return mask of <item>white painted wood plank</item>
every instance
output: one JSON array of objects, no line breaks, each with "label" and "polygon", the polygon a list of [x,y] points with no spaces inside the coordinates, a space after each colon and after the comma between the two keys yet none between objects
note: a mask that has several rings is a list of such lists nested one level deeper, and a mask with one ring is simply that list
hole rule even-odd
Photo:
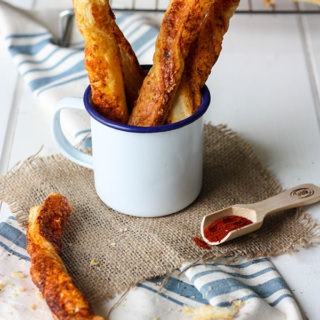
[{"label": "white painted wood plank", "polygon": [[134,0],[136,1],[132,1],[132,5],[133,4],[135,9],[145,9],[156,10],[157,8],[157,1],[150,1],[146,2],[145,0]]},{"label": "white painted wood plank", "polygon": [[[313,81],[313,87],[314,85],[313,91],[315,102],[317,109],[318,121],[320,124],[320,39],[319,35],[320,27],[320,14],[318,15],[307,15],[302,17],[302,20],[305,31],[307,46],[306,50],[308,51],[310,62],[310,67],[312,68],[311,81]],[[320,5],[319,8],[320,11]]]},{"label": "white painted wood plank", "polygon": [[37,153],[41,148],[42,150],[41,155],[44,155],[58,152],[54,145],[51,133],[51,121],[52,109],[35,98],[34,97],[24,81],[20,81],[17,90],[19,93],[16,98],[16,106],[20,109],[17,121],[17,125],[15,131],[15,138],[12,144],[12,148],[9,165],[10,169],[18,162],[29,157],[30,156]]},{"label": "white painted wood plank", "polygon": [[281,15],[273,16],[244,16],[237,15],[233,18],[230,28],[223,45],[223,49],[217,64],[213,69],[208,83],[212,91],[212,104],[206,118],[216,124],[225,123],[249,140],[268,168],[277,174],[284,187],[288,187],[307,181],[320,184],[320,152],[319,143],[320,139],[318,125],[315,115],[315,109],[298,24],[295,16],[285,16]]},{"label": "white painted wood plank", "polygon": [[33,5],[34,0],[4,0],[4,2],[6,2],[13,6],[14,6],[24,9],[31,9]]},{"label": "white painted wood plank", "polygon": [[240,10],[249,10],[249,1],[247,0],[243,0],[241,1],[240,1],[237,9]]},{"label": "white painted wood plank", "polygon": [[276,12],[277,10],[282,11],[280,10],[287,11],[293,11],[297,10],[297,7],[295,2],[288,0],[278,0],[276,1],[275,2],[275,8]]},{"label": "white painted wood plank", "polygon": [[6,144],[6,140],[11,123],[12,119],[12,111],[17,77],[18,77],[16,69],[10,56],[2,41],[0,44],[0,68],[1,72],[0,83],[1,88],[0,93],[1,106],[0,129],[0,174],[6,172],[6,158],[4,154],[7,148]]},{"label": "white painted wood plank", "polygon": [[313,3],[305,1],[305,2],[302,1],[298,3],[299,5],[300,10],[303,11],[317,11],[319,14],[320,9],[320,5],[318,4]]},{"label": "white painted wood plank", "polygon": [[65,9],[69,9],[72,5],[71,1],[69,0],[48,1],[42,0],[3,0],[3,1],[20,8],[26,10],[32,10],[37,9],[35,10],[43,9],[41,10]]}]

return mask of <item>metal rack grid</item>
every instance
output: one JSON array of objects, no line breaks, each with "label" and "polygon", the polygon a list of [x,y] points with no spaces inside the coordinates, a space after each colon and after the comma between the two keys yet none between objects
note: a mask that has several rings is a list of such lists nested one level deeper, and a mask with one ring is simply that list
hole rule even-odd
[{"label": "metal rack grid", "polygon": [[[320,5],[304,2],[300,2],[292,0],[275,0],[275,5],[267,6],[262,2],[266,0],[241,0],[236,12],[238,14],[320,14]],[[114,11],[142,12],[157,13],[163,13],[167,8],[170,0],[110,0],[110,5]],[[57,43],[61,46],[67,46],[71,27],[74,15],[73,9],[65,10],[60,13],[58,29],[58,38]]]},{"label": "metal rack grid", "polygon": [[[309,2],[286,0],[275,0],[273,5],[267,6],[269,5],[264,4],[264,0],[241,0],[238,8],[236,13],[245,14],[320,14],[320,5],[314,4]],[[164,12],[168,6],[169,0],[150,0],[147,2],[144,0],[111,0],[110,3],[113,10],[118,11],[129,11],[152,12]]]}]

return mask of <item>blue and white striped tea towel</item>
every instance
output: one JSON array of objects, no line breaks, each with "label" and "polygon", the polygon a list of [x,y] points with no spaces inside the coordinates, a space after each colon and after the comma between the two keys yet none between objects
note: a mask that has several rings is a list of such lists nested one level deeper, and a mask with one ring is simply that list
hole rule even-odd
[{"label": "blue and white striped tea towel", "polygon": [[[70,41],[70,48],[61,47],[56,44],[57,39],[52,35],[58,30],[49,30],[44,26],[39,24],[28,15],[24,15],[13,7],[0,2],[0,15],[1,27],[0,31],[20,73],[28,84],[34,95],[40,99],[48,97],[48,103],[51,105],[62,98],[68,96],[82,96],[84,90],[88,82],[83,60],[83,42],[82,38],[74,26]],[[154,42],[158,32],[158,19],[137,14],[124,14],[117,14],[117,22],[120,27],[131,44],[138,57],[141,64],[151,64],[154,50]],[[57,20],[57,12],[51,13],[56,15],[53,20]]]},{"label": "blue and white striped tea towel", "polygon": [[[191,267],[186,263],[181,269],[182,273],[178,270],[165,281],[163,277],[155,278],[142,282],[132,289],[121,300],[121,295],[94,307],[97,313],[106,316],[112,310],[109,320],[148,320],[152,319],[171,320],[208,320],[229,319],[258,320],[262,319],[275,320],[298,320],[303,319],[292,294],[286,284],[269,259],[260,258],[253,260],[243,260],[235,262],[225,261],[198,264]],[[29,276],[30,260],[26,251],[26,236],[8,210],[7,215],[0,218],[0,319],[11,320],[42,320],[51,318],[49,310]]]},{"label": "blue and white striped tea towel", "polygon": [[283,279],[272,264],[269,259],[262,258],[251,260],[241,260],[236,262],[231,262],[226,259],[223,261],[196,265],[186,270],[186,276],[202,295],[211,305],[223,307],[232,305],[232,302],[239,300],[244,303],[237,319],[285,319],[295,320],[302,319],[300,312],[295,302],[292,294]]},{"label": "blue and white striped tea towel", "polygon": [[[83,60],[83,39],[74,24],[70,34],[70,47],[62,47],[57,44],[58,17],[59,12],[55,11],[43,13],[39,11],[25,12],[0,1],[0,18],[1,24],[0,33],[15,63],[20,74],[28,85],[39,104],[44,107],[41,109],[51,117],[53,109],[63,97],[82,97],[84,91],[89,83]],[[124,33],[138,57],[140,64],[151,64],[154,50],[154,44],[158,31],[158,27],[160,22],[158,17],[137,14],[119,13],[117,17],[117,23]],[[61,121],[63,130],[72,144],[86,149],[88,134],[89,118],[85,112],[64,110]],[[40,24],[37,20],[41,20],[48,25]],[[55,24],[49,22],[50,15]],[[30,18],[32,13],[35,19]],[[49,27],[55,29],[50,31]]]},{"label": "blue and white striped tea towel", "polygon": [[[162,287],[163,278],[150,279],[132,288],[118,305],[119,297],[93,307],[104,316],[112,309],[109,319],[140,320],[173,320],[192,319],[196,320],[239,319],[297,320],[302,318],[292,294],[281,277],[268,259],[260,259],[232,263],[227,261],[195,265],[191,267],[186,264],[182,269],[170,276]],[[68,96],[81,96],[88,83],[83,63],[83,42],[75,30],[74,37],[69,48],[62,48],[55,44],[53,36],[54,32],[30,17],[30,13],[18,10],[0,0],[0,31],[21,75],[29,86],[37,101],[43,105],[43,109],[51,116],[50,109],[62,98]],[[29,276],[29,258],[27,254],[25,234],[9,211],[2,206],[0,222],[0,319],[11,320],[29,319],[36,320],[50,319],[51,315],[45,303],[38,293]],[[156,19],[135,14],[118,14],[117,19],[120,26],[131,43],[141,63],[151,63],[154,50],[154,42],[158,31]],[[73,115],[66,121],[71,139],[76,140],[82,130],[90,130],[86,115],[81,115],[77,121]]]}]

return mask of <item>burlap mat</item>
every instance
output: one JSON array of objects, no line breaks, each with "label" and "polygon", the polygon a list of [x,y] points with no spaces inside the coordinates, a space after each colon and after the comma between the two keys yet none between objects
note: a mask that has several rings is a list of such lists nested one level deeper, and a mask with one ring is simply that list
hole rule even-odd
[{"label": "burlap mat", "polygon": [[292,211],[275,215],[267,219],[262,229],[253,234],[220,246],[212,248],[210,252],[195,245],[193,238],[200,235],[200,222],[203,216],[215,210],[237,203],[251,203],[268,197],[280,191],[280,186],[268,171],[264,169],[251,147],[234,133],[222,126],[218,127],[205,125],[204,178],[203,189],[198,199],[186,209],[176,214],[159,218],[137,218],[120,214],[106,207],[97,197],[94,188],[92,171],[79,166],[58,155],[43,157],[33,157],[20,164],[5,176],[0,178],[0,198],[9,204],[12,211],[22,224],[26,224],[29,208],[42,203],[49,193],[58,192],[66,196],[74,207],[74,215],[69,219],[64,234],[63,259],[80,289],[84,292],[91,302],[109,298],[147,278],[165,274],[179,267],[185,261],[192,261],[206,254],[206,258],[215,258],[223,256],[237,256],[241,255],[249,257],[272,256],[298,249],[316,242],[319,238],[319,228],[309,215],[300,211]]}]

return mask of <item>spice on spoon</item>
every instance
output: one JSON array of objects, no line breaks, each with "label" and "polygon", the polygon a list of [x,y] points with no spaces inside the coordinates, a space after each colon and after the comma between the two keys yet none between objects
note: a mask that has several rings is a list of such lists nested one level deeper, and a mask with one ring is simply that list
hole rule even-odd
[{"label": "spice on spoon", "polygon": [[231,216],[226,216],[219,218],[211,223],[211,224],[204,229],[204,234],[205,238],[211,242],[219,242],[228,235],[229,232],[240,228],[250,224],[252,223],[252,221],[244,217],[239,216],[235,215],[229,215]]}]

